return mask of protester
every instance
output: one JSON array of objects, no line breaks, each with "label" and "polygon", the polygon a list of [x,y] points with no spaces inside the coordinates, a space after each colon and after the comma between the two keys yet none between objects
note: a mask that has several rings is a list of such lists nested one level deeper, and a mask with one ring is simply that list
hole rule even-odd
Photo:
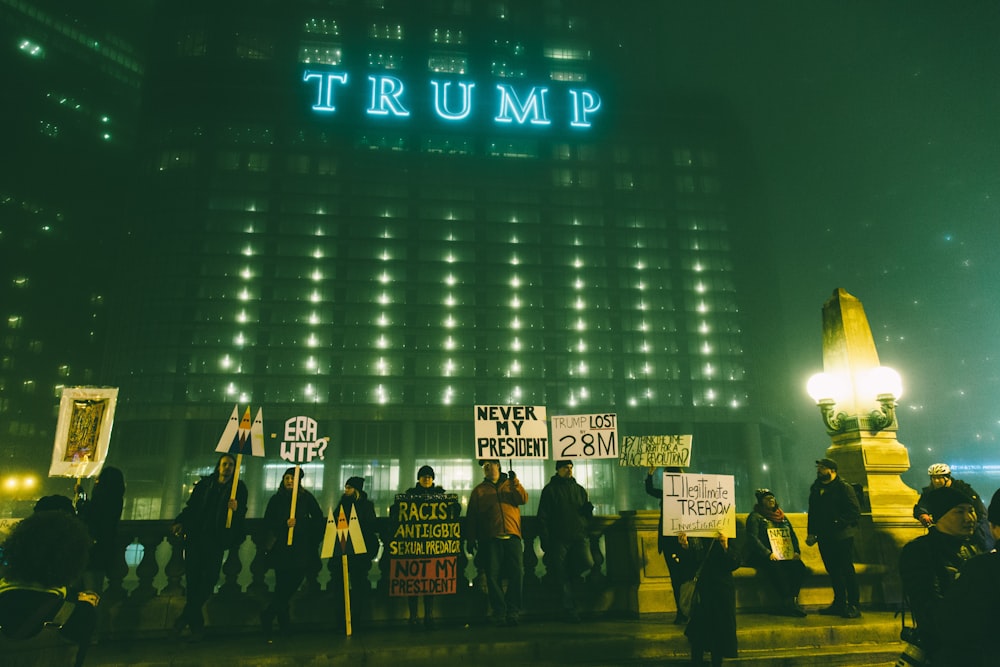
[{"label": "protester", "polygon": [[816,461],[817,478],[811,487],[809,501],[807,546],[818,544],[824,566],[830,577],[834,595],[833,603],[828,607],[820,610],[820,614],[841,616],[845,618],[857,618],[861,616],[859,605],[859,588],[853,561],[853,544],[860,515],[860,506],[853,487],[839,476],[837,463],[833,459],[825,458]]},{"label": "protester", "polygon": [[[275,586],[274,593],[269,603],[260,614],[261,625],[265,634],[270,634],[275,618],[282,634],[289,632],[290,622],[289,604],[310,569],[318,571],[320,564],[318,549],[324,534],[326,519],[315,497],[303,487],[303,479],[300,468],[294,516],[291,516],[292,493],[295,488],[296,467],[290,467],[284,472],[277,491],[268,502],[263,521],[263,541],[267,555],[268,564],[275,569]],[[288,545],[288,532],[291,527],[293,535],[292,545]]]},{"label": "protester", "polygon": [[120,562],[124,561],[122,545],[118,543],[118,527],[124,505],[125,483],[122,471],[116,467],[105,466],[95,481],[90,499],[83,488],[82,484],[78,482],[75,489],[77,497],[76,506],[76,513],[86,526],[93,541],[84,575],[84,585],[87,589],[99,592],[103,591],[105,578],[110,570]]},{"label": "protester", "polygon": [[[747,544],[745,548],[748,564],[766,577],[781,601],[777,613],[797,617],[808,615],[798,602],[798,595],[807,570],[802,562],[799,541],[792,525],[779,506],[775,496],[769,489],[758,489],[755,494],[757,502],[746,521]],[[775,553],[773,537],[789,549],[790,553]]]},{"label": "protester", "polygon": [[32,512],[58,511],[75,516],[76,512],[72,500],[68,497],[61,495],[49,495],[40,498],[35,504]]},{"label": "protester", "polygon": [[728,538],[720,532],[714,538],[690,538],[684,533],[678,533],[678,542],[681,548],[681,558],[686,561],[690,570],[698,577],[696,587],[698,599],[691,609],[691,617],[684,632],[691,645],[691,663],[695,665],[704,664],[704,651],[710,652],[712,667],[719,667],[725,658],[738,658],[738,649],[735,604],[735,585],[731,573],[741,565],[735,548],[731,550]]},{"label": "protester", "polygon": [[[961,566],[959,574],[945,595],[942,631],[938,634],[942,644],[936,655],[934,664],[958,667],[993,667],[998,663],[997,650],[993,634],[1000,626],[1000,607],[997,603],[1000,598],[1000,553],[993,551],[967,560]],[[1000,489],[992,497],[987,514],[992,536],[995,541],[1000,539]]]},{"label": "protester", "polygon": [[[442,496],[446,493],[443,487],[435,485],[435,471],[430,465],[422,465],[417,472],[417,484],[406,491],[406,495],[417,496]],[[433,614],[435,595],[413,595],[407,597],[409,616],[409,624],[411,628],[416,628],[419,623],[418,607],[420,599],[423,598],[424,618],[424,629],[432,630],[435,624]],[[454,504],[456,515],[452,519],[458,520],[457,513],[460,509],[460,505]]]},{"label": "protester", "polygon": [[933,522],[926,535],[916,538],[903,547],[899,562],[903,591],[912,612],[923,649],[932,664],[939,665],[938,656],[945,641],[943,634],[948,612],[944,601],[963,562],[983,552],[972,539],[977,525],[977,518],[973,500],[956,488],[944,486],[926,494],[924,507],[930,512]]},{"label": "protester", "polygon": [[[659,500],[661,512],[660,528],[657,541],[658,551],[662,554],[669,573],[677,612],[674,619],[673,624],[680,625],[687,623],[688,619],[681,611],[680,600],[680,591],[684,582],[691,580],[693,572],[681,556],[681,547],[677,537],[673,535],[664,535],[663,494],[662,489],[654,488],[653,477],[656,467],[650,466],[645,481],[645,489],[647,494]],[[665,468],[665,472],[680,472],[680,468]]]},{"label": "protester", "polygon": [[[238,547],[245,535],[244,521],[247,509],[248,491],[242,480],[237,483],[235,498],[231,498],[236,464],[235,457],[227,452],[220,456],[212,474],[201,478],[195,485],[185,507],[175,520],[171,528],[173,535],[183,539],[186,583],[186,604],[173,626],[174,634],[180,634],[186,627],[190,628],[192,641],[198,641],[204,637],[203,607],[210,597],[218,580],[225,550]],[[233,513],[230,528],[225,527],[229,511]]]},{"label": "protester", "polygon": [[950,466],[944,463],[934,463],[927,470],[930,480],[930,484],[922,489],[921,495],[913,510],[913,516],[925,527],[929,527],[932,523],[931,514],[926,506],[926,495],[936,489],[944,487],[951,487],[956,489],[973,500],[973,504],[978,518],[976,532],[974,538],[977,543],[983,550],[988,551],[994,547],[995,540],[992,535],[987,517],[987,511],[980,496],[969,484],[959,479],[953,479]]},{"label": "protester", "polygon": [[538,508],[539,531],[545,566],[560,587],[562,605],[566,620],[579,623],[580,617],[576,609],[572,586],[572,582],[594,566],[589,540],[589,522],[594,509],[586,490],[573,477],[573,461],[560,459],[556,464],[556,472],[542,491]]},{"label": "protester", "polygon": [[[373,559],[377,557],[380,545],[376,530],[376,513],[373,505],[364,489],[365,480],[361,477],[351,476],[345,483],[344,492],[340,501],[333,511],[335,519],[339,517],[342,510],[349,523],[355,510],[364,544],[364,552],[359,552],[360,545],[351,543],[347,555],[347,563],[353,627],[360,627],[366,622],[370,614],[371,583],[368,578]],[[344,597],[343,557],[344,553],[339,539],[335,545],[333,558],[332,583],[340,598]]]},{"label": "protester", "polygon": [[[3,566],[0,590],[0,646],[3,665],[28,664],[65,664],[82,665],[96,624],[96,608],[100,597],[92,591],[79,591],[72,588],[84,572],[91,540],[83,523],[73,515],[59,510],[51,511],[41,510],[18,522],[2,545]],[[66,647],[76,656],[66,663]],[[49,643],[43,634],[53,632],[57,634]]]},{"label": "protester", "polygon": [[[478,551],[485,569],[487,586],[494,625],[518,626],[522,602],[523,572],[523,553],[520,506],[527,502],[528,494],[513,472],[501,473],[499,459],[480,460],[485,479],[471,491],[468,504],[465,534],[471,549]],[[507,579],[506,593],[501,586],[502,577]]]}]

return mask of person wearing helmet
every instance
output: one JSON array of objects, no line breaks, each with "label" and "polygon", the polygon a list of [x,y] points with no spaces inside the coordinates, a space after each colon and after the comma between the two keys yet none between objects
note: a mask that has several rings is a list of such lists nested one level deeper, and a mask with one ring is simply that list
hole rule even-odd
[{"label": "person wearing helmet", "polygon": [[992,550],[994,546],[994,539],[989,527],[986,508],[981,499],[980,495],[968,484],[962,480],[953,478],[950,466],[945,463],[934,463],[928,467],[927,472],[930,479],[930,484],[922,489],[921,495],[913,510],[913,516],[925,527],[930,527],[934,522],[931,514],[928,510],[927,497],[931,491],[941,488],[952,488],[971,498],[977,515],[977,524],[974,539],[975,543],[986,551]]}]

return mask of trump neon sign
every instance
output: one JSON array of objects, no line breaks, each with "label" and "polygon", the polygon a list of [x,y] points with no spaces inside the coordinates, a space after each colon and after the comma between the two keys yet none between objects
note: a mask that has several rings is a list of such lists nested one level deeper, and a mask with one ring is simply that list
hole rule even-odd
[{"label": "trump neon sign", "polygon": [[[553,91],[547,86],[528,86],[519,88],[507,83],[495,83],[491,115],[494,123],[530,127],[545,127],[553,124],[550,114]],[[477,95],[475,82],[431,79],[429,83],[430,100],[427,111],[438,119],[451,123],[467,120],[473,113]],[[375,74],[367,76],[365,113],[371,117],[408,118],[412,114],[407,88],[401,79],[391,75]],[[303,82],[312,86],[315,96],[311,107],[316,113],[333,114],[338,111],[338,92],[347,90],[350,82],[348,73],[341,71],[318,71],[306,70],[303,75]],[[601,98],[595,90],[569,88],[561,108],[565,109],[569,128],[588,129],[592,127],[594,117],[601,108]]]}]

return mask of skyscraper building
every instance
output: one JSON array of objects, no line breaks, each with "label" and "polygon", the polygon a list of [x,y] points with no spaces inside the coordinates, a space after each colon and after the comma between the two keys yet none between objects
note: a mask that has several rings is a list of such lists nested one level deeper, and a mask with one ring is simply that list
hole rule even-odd
[{"label": "skyscraper building", "polygon": [[[62,2],[3,0],[0,4],[0,77],[3,89],[4,158],[0,163],[0,392],[0,500],[32,501],[41,491],[53,441],[59,397],[63,386],[101,384],[108,326],[107,303],[120,241],[126,232],[130,175],[143,67],[128,35],[133,17],[128,7],[114,13],[93,4],[69,7]],[[120,194],[109,198],[109,183]]]},{"label": "skyscraper building", "polygon": [[[546,405],[549,414],[616,413],[621,435],[693,434],[695,469],[736,474],[738,489],[760,483],[762,454],[776,437],[767,424],[746,299],[759,280],[743,250],[761,230],[751,183],[752,159],[738,124],[715,99],[672,91],[651,62],[637,62],[618,23],[641,26],[640,17],[611,19],[597,2],[432,0],[287,1],[239,3],[155,2],[142,85],[135,197],[115,300],[112,344],[101,383],[121,386],[111,457],[128,471],[131,517],[172,516],[188,483],[214,463],[213,450],[234,405],[263,407],[267,459],[246,462],[252,512],[259,509],[288,464],[277,457],[285,420],[300,415],[317,419],[319,436],[330,436],[325,462],[305,464],[308,485],[329,500],[350,475],[364,476],[377,505],[383,509],[425,462],[434,466],[444,487],[462,494],[480,479],[474,461],[474,404]],[[577,472],[602,513],[644,505],[640,483],[610,460],[578,463]],[[535,497],[553,470],[541,461],[509,460]]]}]

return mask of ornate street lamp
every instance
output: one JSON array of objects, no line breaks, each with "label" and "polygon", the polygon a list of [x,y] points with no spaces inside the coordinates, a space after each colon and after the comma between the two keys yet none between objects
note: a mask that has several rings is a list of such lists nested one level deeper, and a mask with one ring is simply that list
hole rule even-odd
[{"label": "ornate street lamp", "polygon": [[[897,431],[896,411],[897,401],[902,395],[902,382],[898,373],[889,367],[880,366],[861,372],[852,378],[848,373],[819,373],[811,377],[807,384],[807,392],[818,405],[829,435],[843,434],[850,430],[865,430],[873,434],[886,430]],[[852,414],[835,407],[846,404],[856,406]],[[864,406],[871,408],[867,413],[863,412]]]}]

